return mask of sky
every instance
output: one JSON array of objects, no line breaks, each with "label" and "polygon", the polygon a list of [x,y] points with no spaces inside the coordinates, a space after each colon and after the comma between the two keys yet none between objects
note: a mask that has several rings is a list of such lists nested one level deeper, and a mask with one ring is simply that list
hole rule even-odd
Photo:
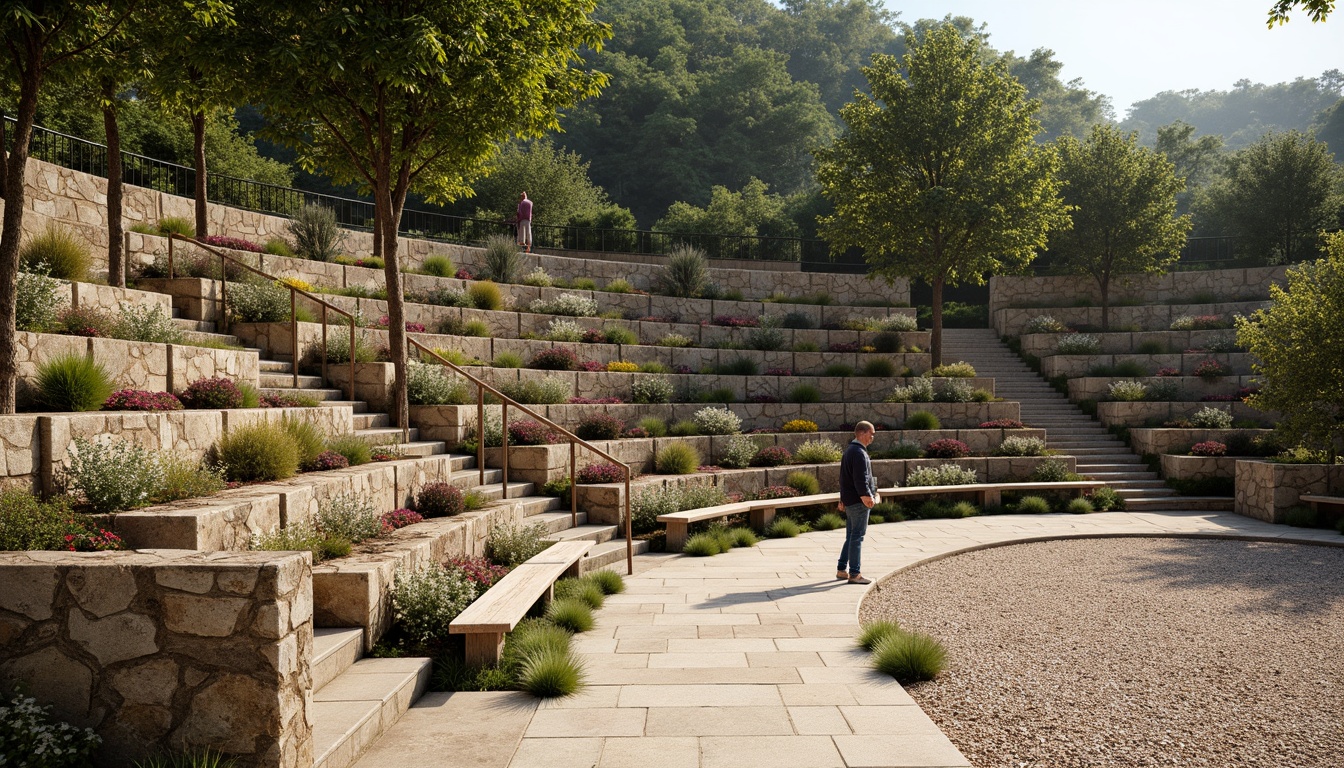
[{"label": "sky", "polygon": [[1329,69],[1344,69],[1344,6],[1324,23],[1314,23],[1298,9],[1287,24],[1268,30],[1265,22],[1274,0],[884,0],[887,9],[899,12],[901,21],[911,23],[920,18],[942,18],[950,13],[987,23],[990,44],[1001,51],[1012,50],[1023,57],[1039,47],[1052,49],[1063,66],[1062,80],[1083,79],[1086,88],[1111,96],[1117,119],[1124,119],[1128,105],[1167,90],[1229,90],[1240,78],[1269,84],[1316,76]]}]

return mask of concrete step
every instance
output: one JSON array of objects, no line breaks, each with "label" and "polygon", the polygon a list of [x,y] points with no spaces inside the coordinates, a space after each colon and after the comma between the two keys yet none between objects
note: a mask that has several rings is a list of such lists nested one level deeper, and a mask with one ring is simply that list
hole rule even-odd
[{"label": "concrete step", "polygon": [[[619,572],[625,573],[624,563],[626,556],[626,540],[622,538],[599,543],[589,550],[587,557],[580,561],[580,569],[583,574],[616,563],[620,563]],[[637,555],[649,551],[649,541],[636,540],[631,543],[633,553]]]},{"label": "concrete step", "polygon": [[287,373],[291,372],[291,363],[274,360],[263,359],[259,361],[261,373]]},{"label": "concrete step", "polygon": [[1120,456],[1113,460],[1109,460],[1105,463],[1091,463],[1090,459],[1073,454],[1078,460],[1077,465],[1080,472],[1085,469],[1089,472],[1118,472],[1133,471],[1135,467],[1142,467],[1147,471],[1146,465],[1142,464],[1141,460],[1135,456],[1128,457],[1130,461],[1119,460]]},{"label": "concrete step", "polygon": [[362,413],[354,416],[353,421],[353,425],[356,430],[362,430],[390,426],[391,422],[389,414],[383,413]]},{"label": "concrete step", "polygon": [[427,658],[368,658],[359,661],[314,694],[312,704],[314,768],[347,768],[404,714],[428,687],[433,661]]},{"label": "concrete step", "polygon": [[417,441],[419,436],[418,428],[411,427],[403,434],[402,430],[393,426],[356,429],[355,434],[359,436],[372,444],[400,443],[404,440],[409,443]]},{"label": "concrete step", "polygon": [[314,691],[320,690],[331,681],[347,670],[362,657],[362,646],[363,630],[359,628],[314,628],[313,658],[311,664]]},{"label": "concrete step", "polygon": [[[246,350],[250,349],[238,338],[231,335],[192,331],[185,331],[184,336],[184,344],[193,344],[226,345],[231,348]],[[258,352],[254,347],[250,350]]]},{"label": "concrete step", "polygon": [[[341,406],[351,406],[353,414],[361,414],[369,411],[369,407],[366,401],[352,401],[337,399],[324,399],[320,401],[321,405],[334,407]],[[309,390],[303,394],[310,394],[313,392],[327,392],[330,390]],[[345,393],[338,393],[342,396]]]},{"label": "concrete step", "polygon": [[539,524],[543,526],[548,534],[547,538],[558,540],[564,540],[554,535],[567,530],[574,529],[587,524],[587,512],[578,512],[572,521],[569,509],[546,512],[524,517],[524,522],[528,525]]},{"label": "concrete step", "polygon": [[1234,507],[1234,499],[1230,497],[1208,497],[1174,496],[1169,498],[1147,498],[1125,499],[1126,511],[1232,511]]},{"label": "concrete step", "polygon": [[215,323],[211,321],[205,321],[186,319],[177,316],[178,309],[174,308],[173,324],[184,331],[211,334],[216,332],[217,328]]},{"label": "concrete step", "polygon": [[414,441],[407,443],[398,443],[396,446],[401,453],[409,457],[422,457],[443,454],[448,452],[446,443],[442,441]]},{"label": "concrete step", "polygon": [[276,384],[268,386],[264,385],[259,389],[263,394],[284,395],[294,395],[298,394],[316,399],[324,404],[331,405],[350,404],[351,401],[343,401],[346,394],[343,390],[322,388],[301,388],[297,390],[290,386],[292,380],[288,375],[276,376]]},{"label": "concrete step", "polygon": [[608,542],[616,538],[618,529],[616,525],[590,525],[585,523],[579,526],[562,530],[549,535],[545,538],[555,541],[592,541],[598,543]]},{"label": "concrete step", "polygon": [[[260,388],[294,388],[294,378],[292,373],[261,373],[260,378]],[[323,389],[324,382],[320,376],[299,375],[297,378],[298,382],[298,389]]]},{"label": "concrete step", "polygon": [[[462,472],[453,472],[450,482],[460,487],[474,491],[479,494],[488,501],[495,501],[501,499],[503,495],[501,479],[502,474],[501,470],[486,469],[486,484],[477,484],[478,473],[476,469],[469,469]],[[536,489],[534,483],[510,481],[508,487],[508,499],[513,500],[535,495]]]},{"label": "concrete step", "polygon": [[1118,472],[1104,471],[1100,472],[1087,469],[1083,467],[1078,467],[1077,472],[1093,479],[1112,483],[1122,481],[1146,481],[1154,479],[1154,474],[1148,471],[1136,472]]}]

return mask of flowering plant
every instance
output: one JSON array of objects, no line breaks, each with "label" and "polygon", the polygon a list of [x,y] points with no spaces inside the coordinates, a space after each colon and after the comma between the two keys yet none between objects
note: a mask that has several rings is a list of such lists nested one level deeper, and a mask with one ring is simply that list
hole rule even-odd
[{"label": "flowering plant", "polygon": [[450,564],[465,574],[468,579],[479,586],[481,591],[488,589],[496,583],[510,571],[508,567],[494,564],[487,558],[480,556],[473,557],[456,557],[450,558]]},{"label": "flowering plant", "polygon": [[985,429],[1022,429],[1026,428],[1022,421],[1012,419],[999,419],[980,423],[978,428]]},{"label": "flowering plant", "polygon": [[510,444],[526,446],[554,444],[560,440],[559,436],[555,432],[536,421],[530,420],[520,420],[509,423],[509,434]]},{"label": "flowering plant", "polygon": [[606,363],[606,370],[609,372],[637,372],[639,368],[638,364],[632,362],[622,361],[614,361]]},{"label": "flowering plant", "polygon": [[1193,445],[1190,450],[1190,455],[1194,456],[1215,457],[1225,456],[1227,451],[1227,446],[1223,443],[1216,441],[1205,441]]},{"label": "flowering plant", "polygon": [[771,467],[784,465],[792,462],[792,456],[788,449],[781,446],[769,446],[759,450],[751,460],[751,465],[758,467]]},{"label": "flowering plant", "polygon": [[819,429],[818,423],[812,421],[803,419],[793,419],[783,424],[781,428],[781,432],[792,433],[806,433],[817,432]]},{"label": "flowering plant", "polygon": [[[407,321],[404,323],[406,332],[425,333],[426,327],[423,323]],[[390,327],[390,316],[384,315],[377,320],[377,326],[385,328]]]},{"label": "flowering plant", "polygon": [[760,319],[755,317],[724,315],[713,317],[713,325],[735,328],[752,328],[760,326]]},{"label": "flowering plant", "polygon": [[423,522],[424,518],[418,513],[406,508],[401,508],[384,514],[380,518],[382,531],[385,534],[410,525]]},{"label": "flowering plant", "polygon": [[774,368],[767,368],[764,375],[773,376],[791,376],[795,375],[794,371],[791,368],[778,367]]},{"label": "flowering plant", "polygon": [[199,238],[202,243],[213,246],[238,250],[260,253],[264,251],[264,247],[248,240],[240,238],[216,235],[212,235]]},{"label": "flowering plant", "polygon": [[58,719],[51,714],[51,708],[39,705],[36,699],[15,692],[0,700],[0,744],[4,745],[6,755],[16,757],[23,765],[46,766],[86,765],[98,753],[102,740],[90,727],[82,729]]},{"label": "flowering plant", "polygon": [[646,438],[650,435],[642,428],[638,427],[632,427],[626,431],[625,436],[627,438],[635,439],[642,438]]},{"label": "flowering plant", "polygon": [[422,487],[415,499],[414,509],[425,518],[432,518],[457,515],[465,511],[465,503],[462,491],[458,488],[446,482],[431,482]]},{"label": "flowering plant", "polygon": [[225,409],[241,407],[244,399],[242,391],[233,380],[223,377],[200,379],[192,383],[178,396],[180,401],[186,408],[197,409]]},{"label": "flowering plant", "polygon": [[164,392],[158,392],[130,389],[115,391],[103,404],[102,410],[159,411],[182,410],[183,406],[180,400],[172,393]]},{"label": "flowering plant", "polygon": [[372,448],[371,453],[371,461],[390,461],[402,458],[401,452],[394,445],[380,445]]},{"label": "flowering plant", "polygon": [[312,459],[305,467],[305,471],[324,471],[349,467],[349,462],[348,458],[337,452],[328,450],[321,453]]},{"label": "flowering plant", "polygon": [[580,342],[591,344],[598,344],[607,343],[606,334],[600,329],[591,328],[584,331],[580,338]]},{"label": "flowering plant", "polygon": [[94,528],[87,530],[68,533],[64,537],[68,551],[108,551],[125,549],[122,539],[114,533],[101,528]]},{"label": "flowering plant", "polygon": [[960,440],[952,439],[942,439],[931,442],[925,449],[926,458],[955,459],[964,457],[970,454],[969,446]]},{"label": "flowering plant", "polygon": [[1230,369],[1226,366],[1213,359],[1206,359],[1198,364],[1194,370],[1194,375],[1204,378],[1216,378],[1228,375],[1231,373]]},{"label": "flowering plant", "polygon": [[839,342],[828,345],[828,351],[836,353],[850,353],[859,351],[860,345],[856,342]]},{"label": "flowering plant", "polygon": [[578,366],[577,354],[573,350],[563,347],[553,347],[539,352],[534,356],[529,364],[531,368],[547,370],[575,370]]},{"label": "flowering plant", "polygon": [[589,398],[576,396],[568,399],[567,404],[595,405],[620,404],[624,402],[621,398],[617,397]]},{"label": "flowering plant", "polygon": [[680,374],[685,375],[694,373],[694,370],[690,366],[682,364],[674,365],[672,372],[676,374]]},{"label": "flowering plant", "polygon": [[665,323],[669,324],[677,322],[677,316],[660,316],[650,315],[639,318],[640,321],[645,322],[650,322]]},{"label": "flowering plant", "polygon": [[578,364],[578,370],[588,372],[603,372],[607,370],[607,366],[599,361],[591,360],[589,361],[584,361]]},{"label": "flowering plant", "polygon": [[1212,394],[1208,395],[1204,395],[1199,399],[1203,402],[1239,402],[1243,399],[1241,396],[1233,394]]},{"label": "flowering plant", "polygon": [[791,498],[801,495],[799,491],[789,486],[767,486],[754,494],[755,500],[769,500]]},{"label": "flowering plant", "polygon": [[464,268],[459,268],[455,275],[456,279],[463,280],[473,280],[475,279],[471,272]]},{"label": "flowering plant", "polygon": [[1170,367],[1163,367],[1156,372],[1156,376],[1161,377],[1172,377],[1181,375],[1181,371],[1178,369]]},{"label": "flowering plant", "polygon": [[751,403],[777,403],[781,402],[780,398],[774,395],[766,394],[752,394],[746,400]]},{"label": "flowering plant", "polygon": [[612,483],[624,480],[626,475],[624,467],[610,463],[603,463],[599,464],[590,464],[584,467],[577,473],[576,482],[580,484],[589,484]]}]

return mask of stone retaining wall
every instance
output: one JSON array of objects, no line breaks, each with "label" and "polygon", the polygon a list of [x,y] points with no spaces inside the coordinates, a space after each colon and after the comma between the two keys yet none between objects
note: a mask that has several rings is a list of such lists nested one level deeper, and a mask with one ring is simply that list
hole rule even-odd
[{"label": "stone retaining wall", "polygon": [[1161,473],[1164,478],[1195,481],[1217,479],[1231,479],[1235,477],[1236,467],[1239,457],[1233,456],[1211,457],[1165,454],[1161,458]]},{"label": "stone retaining wall", "polygon": [[[632,481],[631,492],[636,496],[645,488],[674,488],[690,486],[716,486],[728,493],[751,493],[768,486],[784,485],[789,473],[799,471],[816,475],[823,492],[835,492],[838,488],[838,471],[835,464],[822,464],[731,470],[682,476],[651,476]],[[980,482],[1010,482],[1027,480],[1040,463],[1051,459],[1063,461],[1072,472],[1076,466],[1076,459],[1072,455],[1046,457],[976,457],[953,460],[929,459],[872,460],[873,474],[881,488],[903,485],[908,473],[920,467],[955,464],[975,471]],[[587,511],[589,522],[603,524],[620,524],[624,508],[624,483],[577,485],[578,508]]]},{"label": "stone retaining wall", "polygon": [[[1097,337],[1101,344],[1101,354],[1126,354],[1137,353],[1144,344],[1160,344],[1164,353],[1178,353],[1192,349],[1205,349],[1210,344],[1235,338],[1235,331],[1231,329],[1220,330],[1119,332],[1089,334]],[[1059,339],[1073,334],[1063,333],[1059,334],[1028,334],[1020,337],[1022,353],[1042,357],[1060,354],[1057,350]]]},{"label": "stone retaining wall", "polygon": [[1132,428],[1129,433],[1130,444],[1136,453],[1158,455],[1173,453],[1187,453],[1190,447],[1199,442],[1216,441],[1225,443],[1235,435],[1242,434],[1253,436],[1273,434],[1273,430],[1245,429],[1188,429],[1166,428]]},{"label": "stone retaining wall", "polygon": [[1235,395],[1239,389],[1258,385],[1255,376],[1230,376],[1207,379],[1194,376],[1150,377],[1081,377],[1068,379],[1068,396],[1071,401],[1091,400],[1102,401],[1109,398],[1110,384],[1119,380],[1140,382],[1151,386],[1173,384],[1178,388],[1175,398],[1187,401],[1197,401],[1208,395]]},{"label": "stone retaining wall", "polygon": [[[1286,284],[1286,266],[1131,275],[1119,276],[1111,285],[1110,298],[1112,305],[1127,303],[1157,304],[1169,302],[1187,304],[1259,300],[1267,297],[1269,283]],[[990,314],[1002,308],[1029,305],[1041,307],[1070,307],[1083,300],[1100,304],[1100,293],[1096,280],[1087,276],[992,276],[990,280]]]},{"label": "stone retaining wall", "polygon": [[1236,463],[1235,478],[1235,510],[1238,514],[1273,523],[1281,522],[1285,511],[1299,504],[1300,496],[1304,494],[1331,495],[1344,495],[1344,465],[1302,464],[1281,464],[1258,460],[1239,459]]},{"label": "stone retaining wall", "polygon": [[[1210,304],[1156,304],[1112,306],[1110,312],[1111,328],[1115,330],[1167,330],[1174,319],[1184,316],[1215,315],[1249,315],[1255,310],[1268,306],[1268,299],[1242,302],[1218,302]],[[1049,308],[1016,306],[1008,306],[994,310],[991,314],[993,328],[999,335],[1014,336],[1020,335],[1027,324],[1036,317],[1047,315],[1062,323],[1101,327],[1101,308],[1096,306],[1082,307],[1053,307]],[[1032,296],[1019,299],[1024,304],[1031,302]]]},{"label": "stone retaining wall", "polygon": [[1154,374],[1159,369],[1169,367],[1187,374],[1191,374],[1202,361],[1213,359],[1231,369],[1231,375],[1248,375],[1252,373],[1253,358],[1247,353],[1219,353],[1201,352],[1186,354],[1138,354],[1054,355],[1041,359],[1041,375],[1047,378],[1058,376],[1079,377],[1087,375],[1090,370],[1098,366],[1111,366],[1124,362],[1135,362]]},{"label": "stone retaining wall", "polygon": [[191,553],[161,551],[82,553],[34,552],[0,554],[0,677],[6,684],[21,682],[41,703],[52,705],[58,718],[95,730],[105,739],[95,763],[101,766],[119,766],[157,751],[210,747],[238,757],[241,765],[260,768],[305,768],[313,763],[310,659],[313,651],[312,576],[308,553]]},{"label": "stone retaining wall", "polygon": [[1258,411],[1243,403],[1184,402],[1146,401],[1131,402],[1114,401],[1097,403],[1096,417],[1103,425],[1109,427],[1113,425],[1135,427],[1141,427],[1151,420],[1164,422],[1187,418],[1208,406],[1226,412],[1231,411],[1234,421],[1244,419],[1255,420],[1264,425],[1272,425],[1277,419],[1277,414]]}]

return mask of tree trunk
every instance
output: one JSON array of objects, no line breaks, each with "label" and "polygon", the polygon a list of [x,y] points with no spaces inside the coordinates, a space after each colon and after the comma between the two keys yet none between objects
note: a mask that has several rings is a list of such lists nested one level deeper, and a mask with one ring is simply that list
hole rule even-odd
[{"label": "tree trunk", "polygon": [[3,232],[0,236],[0,413],[14,413],[16,409],[17,366],[16,359],[16,293],[25,199],[24,178],[42,78],[40,54],[34,55],[30,52],[20,83],[20,94],[13,150],[7,159]]},{"label": "tree trunk", "polygon": [[107,141],[107,203],[109,284],[115,287],[125,287],[126,275],[123,230],[123,185],[119,127],[114,88],[112,84],[105,84],[103,90],[103,118]]},{"label": "tree trunk", "polygon": [[373,223],[373,230],[374,234],[373,243],[373,256],[382,258],[384,253],[383,242],[380,226],[381,217],[379,214],[379,206],[375,204]]},{"label": "tree trunk", "polygon": [[394,198],[391,179],[392,174],[390,152],[383,150],[378,159],[374,194],[378,215],[376,221],[376,238],[382,242],[385,265],[385,283],[388,309],[389,357],[394,366],[394,387],[387,404],[387,411],[392,422],[402,429],[407,428],[406,385],[407,351],[405,324],[404,300],[400,273],[398,267],[395,217],[392,210]]},{"label": "tree trunk", "polygon": [[5,195],[5,181],[7,174],[6,129],[6,121],[4,118],[4,113],[0,110],[0,199],[3,199]]},{"label": "tree trunk", "polygon": [[1103,333],[1107,332],[1109,328],[1109,275],[1099,278],[1099,284],[1102,308],[1102,319],[1101,328]]},{"label": "tree trunk", "polygon": [[932,288],[932,303],[931,358],[931,366],[936,368],[942,364],[943,296],[944,278],[940,276],[933,281]]},{"label": "tree trunk", "polygon": [[201,238],[208,236],[207,185],[207,172],[205,154],[205,133],[206,115],[203,110],[192,114],[191,119],[193,132],[195,181],[194,192],[196,237]]}]

